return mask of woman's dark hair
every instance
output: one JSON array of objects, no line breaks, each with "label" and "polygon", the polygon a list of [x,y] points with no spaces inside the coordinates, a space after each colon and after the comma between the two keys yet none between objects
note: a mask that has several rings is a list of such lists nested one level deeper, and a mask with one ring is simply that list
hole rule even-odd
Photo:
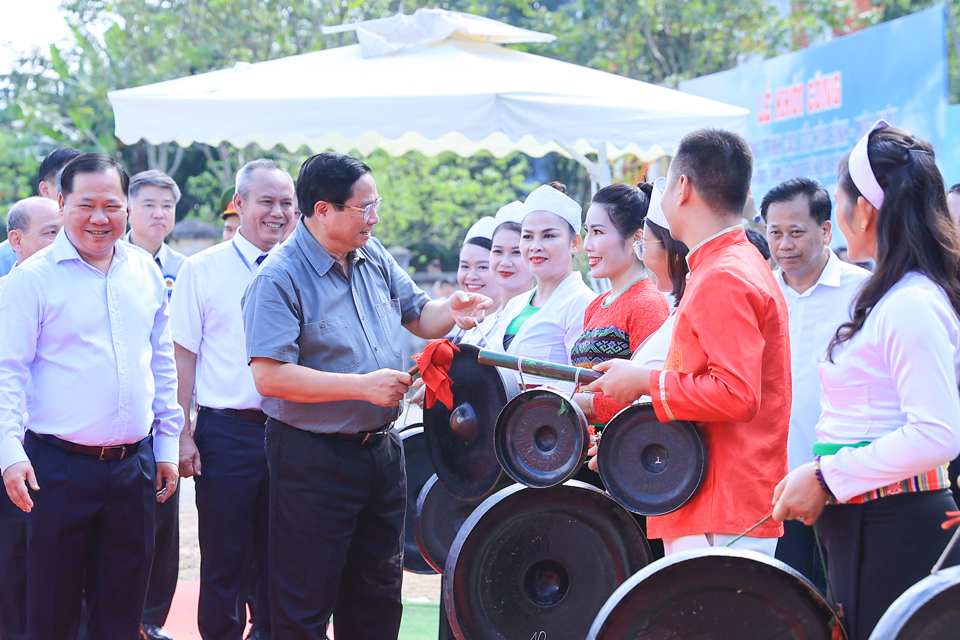
[{"label": "woman's dark hair", "polygon": [[565,195],[567,195],[568,191],[567,187],[564,183],[557,181],[552,181],[547,185],[559,191]]},{"label": "woman's dark hair", "polygon": [[[848,341],[862,329],[869,314],[887,292],[910,271],[921,272],[944,290],[955,312],[960,313],[960,237],[947,210],[944,182],[935,162],[934,150],[927,141],[915,138],[906,131],[895,127],[885,127],[870,134],[867,154],[870,165],[884,195],[877,222],[877,259],[874,274],[864,285],[853,302],[851,320],[839,326],[828,348],[828,357],[831,361],[834,348]],[[854,184],[849,172],[849,155],[842,159],[839,168],[839,187],[854,204],[862,195]]]},{"label": "woman's dark hair", "polygon": [[675,300],[675,304],[679,303],[683,296],[686,284],[686,279],[689,269],[686,259],[688,249],[685,244],[673,238],[669,231],[647,219],[644,223],[645,228],[649,230],[656,239],[662,243],[667,253],[667,259],[668,271],[673,285],[672,294]]},{"label": "woman's dark hair", "polygon": [[500,224],[495,228],[493,233],[491,236],[491,247],[492,245],[492,238],[502,229],[510,230],[518,234],[522,234],[522,227],[520,223],[515,222],[511,221],[507,221]]},{"label": "woman's dark hair", "polygon": [[114,171],[119,175],[120,183],[124,195],[128,196],[130,179],[129,175],[121,163],[112,157],[99,153],[84,153],[71,160],[63,167],[58,180],[58,192],[65,197],[73,192],[75,177],[80,174],[103,173]]},{"label": "woman's dark hair", "polygon": [[354,184],[364,175],[371,172],[370,168],[363,162],[349,155],[331,152],[325,152],[311,157],[303,163],[296,181],[296,196],[302,215],[309,219],[314,213],[316,203],[322,201],[341,205],[352,197]]},{"label": "woman's dark hair", "polygon": [[469,239],[464,242],[464,247],[468,244],[476,245],[489,251],[492,247],[492,240],[484,237],[476,236]]},{"label": "woman's dark hair", "polygon": [[637,186],[621,183],[617,183],[600,189],[593,198],[592,203],[603,207],[621,237],[624,241],[641,229],[649,207],[653,184],[643,183]]}]

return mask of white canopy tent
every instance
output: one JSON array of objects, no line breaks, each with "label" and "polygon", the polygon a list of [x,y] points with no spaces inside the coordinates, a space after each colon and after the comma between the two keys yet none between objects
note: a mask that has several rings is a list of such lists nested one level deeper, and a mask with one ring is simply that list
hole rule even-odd
[{"label": "white canopy tent", "polygon": [[[686,133],[703,125],[742,130],[748,110],[608,73],[502,47],[495,43],[548,42],[555,38],[473,15],[423,8],[414,14],[335,27],[324,31],[356,30],[361,43],[254,64],[240,63],[227,69],[109,93],[119,139],[126,144],[175,142],[183,146],[198,142],[215,145],[225,141],[239,147],[255,143],[266,149],[280,144],[291,150],[306,146],[315,152],[330,150],[367,154],[378,148],[396,156],[414,150],[431,156],[449,150],[466,157],[484,149],[499,157],[518,150],[536,158],[553,151],[575,158],[588,169],[595,184],[610,184],[610,160],[629,153],[649,162],[673,150]],[[596,164],[585,156],[596,152]]]}]

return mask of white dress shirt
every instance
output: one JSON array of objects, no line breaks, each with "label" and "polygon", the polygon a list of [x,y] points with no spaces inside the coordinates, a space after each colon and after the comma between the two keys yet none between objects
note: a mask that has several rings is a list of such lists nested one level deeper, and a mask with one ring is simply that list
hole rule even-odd
[{"label": "white dress shirt", "polygon": [[783,293],[788,309],[791,351],[792,401],[788,440],[788,461],[790,471],[813,460],[812,449],[817,440],[815,430],[821,411],[820,403],[821,391],[819,373],[819,365],[833,336],[840,325],[850,319],[850,304],[863,282],[871,276],[869,271],[842,261],[829,248],[829,258],[816,284],[801,294],[784,282],[782,270],[778,269],[775,275]]},{"label": "white dress shirt", "polygon": [[[172,249],[165,243],[161,243],[159,250],[152,257],[154,261],[160,269],[168,295],[168,300],[170,299],[174,285],[180,269],[188,257]],[[131,232],[129,231],[121,238],[132,246],[148,254],[148,252],[131,242],[130,237]]]},{"label": "white dress shirt", "polygon": [[[0,403],[0,468],[27,460],[20,438],[24,427],[40,434],[52,435],[80,445],[109,446],[134,443],[147,437],[155,426],[154,452],[157,461],[177,463],[179,456],[179,435],[184,417],[176,399],[176,370],[168,323],[166,292],[155,265],[144,252],[132,251],[121,242],[116,243],[114,256],[106,275],[84,261],[62,230],[53,243],[11,272],[0,293]],[[20,391],[25,390],[29,418],[24,426],[20,406]]]},{"label": "white dress shirt", "polygon": [[848,444],[868,441],[872,443],[860,448],[846,447],[834,455],[821,457],[821,469],[828,485],[840,503],[862,494],[922,474],[956,458],[960,451],[960,397],[958,393],[958,373],[960,369],[960,321],[944,292],[927,277],[913,271],[893,286],[873,308],[860,332],[833,352],[833,363],[826,361],[820,365],[823,412],[815,430],[821,443]]},{"label": "white dress shirt", "polygon": [[195,390],[197,403],[201,406],[215,409],[260,410],[260,397],[247,362],[241,300],[259,266],[256,261],[264,252],[244,238],[240,229],[231,240],[218,244],[188,258],[180,270],[171,302],[171,322],[173,341],[197,355]]}]

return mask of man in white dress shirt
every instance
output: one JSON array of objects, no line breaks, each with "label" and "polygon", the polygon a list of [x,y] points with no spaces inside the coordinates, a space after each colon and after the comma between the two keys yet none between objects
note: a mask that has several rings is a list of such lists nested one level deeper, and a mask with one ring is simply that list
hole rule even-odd
[{"label": "man in white dress shirt", "polygon": [[[138,633],[154,549],[155,504],[177,488],[177,442],[182,424],[182,412],[176,401],[176,370],[168,324],[166,291],[150,257],[117,242],[124,233],[129,179],[119,162],[102,154],[84,154],[69,162],[61,174],[60,185],[64,227],[52,244],[13,271],[0,292],[0,423],[0,465],[7,494],[19,508],[30,514],[27,521],[27,636],[32,640],[64,640],[77,638],[82,594],[85,588],[90,614],[88,638],[135,638]],[[29,411],[25,425],[20,408],[20,392],[25,389]]]},{"label": "man in white dress shirt", "polygon": [[[180,385],[180,403],[188,415],[194,388],[199,411],[195,428],[182,431],[179,466],[184,477],[195,476],[201,561],[198,624],[203,640],[241,640],[244,627],[246,595],[241,588],[252,541],[252,557],[257,568],[254,589],[257,603],[268,603],[267,555],[269,487],[264,440],[266,416],[260,409],[260,400],[246,356],[241,299],[266,255],[280,242],[294,216],[294,185],[288,173],[271,160],[256,160],[242,167],[237,175],[234,204],[242,225],[233,238],[190,257],[182,267],[170,306]],[[266,606],[257,606],[261,638],[269,639],[269,612]]]},{"label": "man in white dress shirt", "polygon": [[[11,501],[4,490],[0,496],[0,576],[4,576],[0,583],[0,638],[7,640],[26,640],[26,514]],[[62,218],[58,204],[49,199],[35,196],[15,203],[7,213],[7,231],[10,244],[17,257],[16,266],[41,249],[51,244],[62,226]],[[0,290],[6,280],[5,276],[0,278]]]},{"label": "man in white dress shirt", "polygon": [[[170,248],[164,241],[174,227],[176,205],[181,195],[178,185],[171,177],[157,170],[148,170],[136,174],[131,178],[129,188],[129,218],[130,230],[122,239],[148,253],[160,269],[169,299],[177,276],[186,256]],[[162,629],[168,615],[176,588],[179,564],[179,489],[163,503],[157,506],[156,527],[156,547],[142,623],[141,635],[144,640],[170,640],[171,636]]]},{"label": "man in white dress shirt", "polygon": [[[828,246],[832,239],[830,198],[826,190],[815,180],[802,177],[788,180],[773,187],[764,197],[761,204],[761,214],[767,225],[767,238],[773,258],[779,267],[775,274],[787,303],[789,318],[793,394],[788,439],[788,462],[790,471],[813,460],[813,446],[816,442],[815,427],[819,419],[821,390],[818,367],[837,328],[850,317],[850,304],[860,286],[871,274],[863,268],[841,261]],[[823,590],[826,584],[822,565],[817,554],[813,529],[798,521],[786,520],[785,534],[778,542],[776,557],[794,567]]]}]

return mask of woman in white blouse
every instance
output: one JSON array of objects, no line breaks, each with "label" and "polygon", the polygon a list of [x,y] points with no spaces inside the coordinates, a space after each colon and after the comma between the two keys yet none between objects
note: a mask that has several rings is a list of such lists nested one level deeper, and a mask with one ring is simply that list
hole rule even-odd
[{"label": "woman in white blouse", "polygon": [[[521,253],[525,264],[537,282],[533,293],[515,296],[504,308],[501,322],[490,338],[491,348],[502,349],[508,353],[559,364],[569,364],[571,348],[582,332],[585,308],[597,295],[583,283],[582,275],[573,269],[573,260],[581,245],[582,207],[555,187],[544,185],[533,191],[524,202],[522,213]],[[545,380],[524,376],[524,383],[545,384]]]},{"label": "woman in white blouse", "polygon": [[821,365],[822,411],[811,463],[795,469],[775,489],[773,518],[794,519],[813,525],[827,550],[829,583],[840,606],[850,640],[866,640],[883,613],[901,593],[929,573],[952,534],[940,527],[947,511],[957,509],[947,482],[946,465],[960,453],[960,399],[957,394],[960,356],[960,239],[947,210],[943,183],[930,144],[880,120],[840,165],[836,216],[854,261],[876,260],[876,269],[853,303],[851,320],[839,328]]}]

